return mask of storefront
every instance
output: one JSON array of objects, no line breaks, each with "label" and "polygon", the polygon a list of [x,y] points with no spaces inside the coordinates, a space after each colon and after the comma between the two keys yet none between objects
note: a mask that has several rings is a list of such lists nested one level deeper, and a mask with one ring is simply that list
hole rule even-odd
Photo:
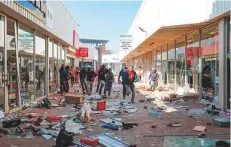
[{"label": "storefront", "polygon": [[30,102],[35,101],[39,99],[47,96],[51,93],[58,90],[59,84],[59,76],[58,70],[66,61],[66,50],[70,45],[44,28],[40,27],[41,24],[37,24],[31,20],[27,19],[23,16],[17,17],[21,15],[9,7],[4,5],[10,5],[15,8],[26,11],[23,14],[32,19],[32,14],[36,19],[40,19],[34,15],[24,8],[15,2],[5,2],[0,2],[0,70],[0,109],[6,112],[13,111]]},{"label": "storefront", "polygon": [[[146,48],[147,52],[152,48],[152,66],[158,70],[160,74],[159,80],[161,84],[170,84],[176,90],[183,87],[185,93],[190,90],[200,93],[200,98],[210,103],[220,106],[223,110],[231,108],[229,100],[230,96],[230,13],[228,12],[207,22],[195,24],[162,27],[154,33],[128,55],[137,55],[136,57],[127,55],[123,60],[124,61],[131,62],[135,58],[141,57],[144,55],[138,55],[139,51]],[[152,46],[149,44],[155,44]]]}]

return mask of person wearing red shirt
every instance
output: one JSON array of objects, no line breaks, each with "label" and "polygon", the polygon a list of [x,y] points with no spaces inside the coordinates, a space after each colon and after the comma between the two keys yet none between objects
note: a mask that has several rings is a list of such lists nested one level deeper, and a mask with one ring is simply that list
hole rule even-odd
[{"label": "person wearing red shirt", "polygon": [[138,82],[139,79],[138,76],[134,70],[133,66],[130,66],[130,67],[127,73],[127,78],[126,82],[127,90],[131,90],[132,96],[131,103],[134,103],[135,93],[136,89],[135,91],[135,87],[134,82]]}]

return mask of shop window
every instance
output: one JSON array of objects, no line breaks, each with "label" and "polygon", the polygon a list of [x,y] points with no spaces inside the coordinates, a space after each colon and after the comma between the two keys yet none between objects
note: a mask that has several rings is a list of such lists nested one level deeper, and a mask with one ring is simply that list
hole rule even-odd
[{"label": "shop window", "polygon": [[175,64],[175,42],[169,42],[168,45],[168,83],[172,83],[171,84],[175,82],[175,70],[174,72]]},{"label": "shop window", "polygon": [[22,105],[28,103],[32,100],[33,101],[35,96],[34,93],[34,80],[35,82],[34,75],[34,66],[33,57],[34,51],[33,53],[34,43],[34,38],[32,30],[28,27],[22,24],[19,24],[18,35],[18,43],[19,63],[20,83],[20,90]]},{"label": "shop window", "polygon": [[227,87],[227,109],[230,109],[231,97],[231,44],[230,46],[231,40],[231,32],[230,27],[231,23],[230,22],[230,18],[228,18],[228,34],[227,32],[228,36],[228,53],[227,68],[227,75],[228,79],[227,82],[228,80],[227,84],[228,82]]},{"label": "shop window", "polygon": [[[64,59],[65,61],[65,52],[62,46],[61,51],[61,59],[62,63],[60,64],[64,64],[65,63]],[[71,66],[70,63],[69,66]]]},{"label": "shop window", "polygon": [[7,54],[7,78],[8,98],[9,108],[10,110],[15,108],[19,106],[19,99],[17,92],[18,94],[17,88],[18,90],[17,75],[17,71],[16,56],[16,52],[15,39],[16,35],[15,30],[16,32],[15,27],[16,29],[15,24],[16,22],[12,20],[8,19],[7,20],[7,48],[6,46]]},{"label": "shop window", "polygon": [[201,45],[200,56],[202,60],[202,66],[201,64],[202,70],[202,82],[203,98],[209,101],[209,102],[213,102],[218,105],[219,103],[218,94],[219,96],[219,43],[218,24],[216,24],[211,26],[210,26],[203,29],[201,33]]},{"label": "shop window", "polygon": [[45,92],[45,76],[48,76],[45,73],[45,64],[46,66],[45,59],[45,55],[46,57],[45,50],[45,36],[42,35],[37,32],[36,33],[36,38],[35,36],[36,42],[35,47],[35,92],[36,98],[39,97],[41,97],[45,95],[44,90]]},{"label": "shop window", "polygon": [[152,56],[153,57],[152,60],[153,60],[152,63],[153,61],[152,68],[156,68],[156,50],[154,48]]},{"label": "shop window", "polygon": [[54,92],[54,85],[53,87],[54,79],[54,64],[53,49],[53,45],[52,41],[49,41],[48,58],[49,56],[49,91],[50,93]]},{"label": "shop window", "polygon": [[54,44],[54,76],[53,74],[54,79],[53,88],[56,89],[58,88],[58,74],[59,76],[58,72],[59,68],[58,61],[58,46],[55,42]]},{"label": "shop window", "polygon": [[167,84],[167,44],[166,44],[162,46],[162,53],[161,56],[162,54],[161,68],[162,80],[163,84]]},{"label": "shop window", "polygon": [[158,73],[159,78],[159,82],[161,82],[162,77],[161,70],[161,48],[157,48],[156,54],[157,52],[156,59],[156,69]]},{"label": "shop window", "polygon": [[5,71],[4,72],[5,67],[4,60],[5,44],[4,46],[5,40],[4,41],[5,32],[4,34],[5,30],[5,26],[4,24],[5,20],[4,17],[0,15],[0,110],[5,110],[5,93],[4,89],[5,91],[4,84],[5,86],[4,79],[4,73]]},{"label": "shop window", "polygon": [[186,74],[185,65],[186,64],[185,57],[186,57],[185,54],[185,44],[186,46],[185,41],[186,43],[185,38],[186,37],[183,37],[176,40],[176,82],[179,87],[185,87],[185,72]]},{"label": "shop window", "polygon": [[199,35],[199,31],[192,33],[187,36],[187,40],[186,57],[186,72],[187,84],[188,84],[190,88],[192,88],[196,91],[198,91],[199,79],[199,42],[200,40]]}]

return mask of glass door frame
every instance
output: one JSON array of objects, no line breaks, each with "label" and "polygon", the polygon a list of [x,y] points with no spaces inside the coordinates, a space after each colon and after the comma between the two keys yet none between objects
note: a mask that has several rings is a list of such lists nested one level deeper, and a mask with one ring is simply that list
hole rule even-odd
[{"label": "glass door frame", "polygon": [[4,63],[3,64],[4,68],[3,73],[3,77],[2,81],[4,86],[3,88],[4,90],[3,89],[4,95],[4,111],[7,112],[9,111],[9,107],[8,94],[7,73],[7,57],[6,59],[7,55],[7,49],[6,51],[7,41],[6,37],[7,35],[7,16],[1,13],[0,12],[0,16],[4,18],[3,20],[4,22],[3,21],[4,25],[4,30],[3,28],[4,35],[3,33],[4,40],[3,55],[1,55],[5,57],[4,58],[2,57],[4,61],[3,61]]},{"label": "glass door frame", "polygon": [[9,107],[9,99],[8,86],[8,82],[7,59],[8,61],[7,54],[7,22],[8,20],[13,21],[14,25],[14,29],[15,33],[14,38],[15,36],[15,48],[16,64],[16,78],[17,76],[16,83],[16,98],[17,102],[16,103],[19,109],[21,106],[21,100],[19,92],[19,87],[20,79],[18,78],[19,76],[18,54],[18,21],[15,20],[11,18],[7,17],[8,16],[0,12],[0,16],[4,17],[4,76],[3,80],[4,84],[4,110],[5,112],[9,112],[14,111],[14,109],[10,110]]},{"label": "glass door frame", "polygon": [[[16,84],[17,88],[16,86],[16,93],[15,91],[16,96],[16,100],[17,108],[14,108],[16,109],[21,107],[21,103],[20,90],[19,84],[20,82],[20,78],[17,77],[20,77],[19,70],[19,61],[18,56],[19,58],[18,53],[18,28],[19,24],[18,26],[18,21],[11,18],[6,17],[7,22],[9,20],[13,22],[14,23],[14,27],[15,35],[14,34],[15,40],[15,50],[14,50],[16,58]],[[6,69],[5,67],[6,71],[8,67],[7,66],[7,58],[4,59],[6,59]],[[10,112],[15,110],[13,109],[12,109],[10,110],[8,111]],[[9,94],[8,92],[8,88],[7,90],[7,94]],[[6,57],[7,57],[7,51],[6,53]],[[8,97],[5,98],[8,100]],[[6,29],[7,31],[7,26]],[[6,35],[7,37],[7,34]]]}]

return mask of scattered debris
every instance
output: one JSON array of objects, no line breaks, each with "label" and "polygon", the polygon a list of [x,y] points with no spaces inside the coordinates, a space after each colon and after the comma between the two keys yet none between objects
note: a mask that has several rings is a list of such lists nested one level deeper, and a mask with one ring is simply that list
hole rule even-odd
[{"label": "scattered debris", "polygon": [[212,120],[212,124],[222,127],[230,127],[230,118],[226,117],[221,117],[223,116],[215,118]]},{"label": "scattered debris", "polygon": [[167,125],[169,127],[180,127],[182,125],[178,122],[174,122]]},{"label": "scattered debris", "polygon": [[201,132],[205,132],[206,128],[207,130],[206,126],[197,126],[199,125],[195,126],[193,130],[196,131]]},{"label": "scattered debris", "polygon": [[3,127],[6,128],[16,127],[20,125],[21,123],[21,119],[19,118],[15,118],[8,120],[4,120],[2,123]]},{"label": "scattered debris", "polygon": [[154,125],[151,125],[151,128],[156,128],[158,126]]},{"label": "scattered debris", "polygon": [[84,137],[79,140],[81,141],[79,142],[84,143],[91,146],[97,145],[99,141],[99,139],[95,137]]},{"label": "scattered debris", "polygon": [[96,136],[99,140],[99,144],[100,144],[104,146],[111,147],[116,147],[114,146],[119,147],[130,147],[130,144],[117,137],[113,137],[112,134],[106,133],[104,134],[96,135]]},{"label": "scattered debris", "polygon": [[129,129],[135,127],[133,126],[138,126],[138,124],[136,123],[126,122],[122,122],[122,127],[125,129]]}]

